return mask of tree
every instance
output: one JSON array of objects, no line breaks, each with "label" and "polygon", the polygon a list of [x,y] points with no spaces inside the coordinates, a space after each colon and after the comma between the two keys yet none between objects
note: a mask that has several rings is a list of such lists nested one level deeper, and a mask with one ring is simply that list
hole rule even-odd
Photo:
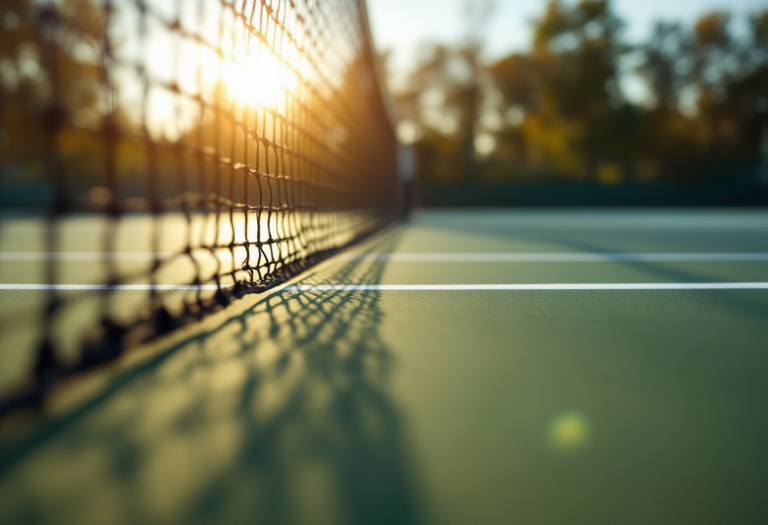
[{"label": "tree", "polygon": [[[762,140],[768,141],[768,10],[750,16],[746,33],[733,31],[730,13],[706,12],[690,25],[675,21],[657,21],[648,40],[632,46],[623,39],[623,23],[605,0],[582,0],[574,4],[552,0],[534,23],[530,50],[510,54],[489,65],[482,63],[479,43],[469,38],[453,45],[433,46],[411,74],[407,88],[399,93],[398,104],[404,118],[418,128],[420,174],[439,180],[469,180],[470,176],[496,181],[535,177],[612,182],[627,180],[648,181],[656,179],[704,181],[716,178],[754,180]],[[646,101],[630,103],[620,87],[629,74],[646,83],[650,95]],[[491,155],[482,158],[472,155],[472,143],[478,133],[494,132],[497,146]],[[641,62],[628,71],[623,60],[630,53]],[[490,113],[500,125],[490,130],[483,121]]]},{"label": "tree", "polygon": [[422,167],[427,166],[432,177],[442,180],[456,180],[477,176],[475,141],[481,131],[480,118],[487,91],[488,77],[482,58],[485,28],[494,8],[494,2],[468,2],[464,4],[465,34],[461,42],[456,45],[435,44],[428,46],[407,80],[407,87],[398,91],[394,96],[401,119],[419,140],[416,146],[420,153],[418,162]]},{"label": "tree", "polygon": [[[0,46],[0,60],[4,66],[0,78],[0,128],[3,132],[0,147],[0,173],[12,167],[18,172],[25,173],[28,180],[42,174],[43,115],[47,111],[51,115],[55,112],[58,119],[76,123],[81,126],[98,124],[98,104],[103,79],[98,58],[105,22],[105,13],[90,0],[65,0],[54,5],[42,4],[28,0],[10,0],[0,5],[0,23],[4,25]],[[95,150],[96,139],[88,138],[69,127],[58,139],[58,147],[65,157],[92,164]],[[74,170],[78,177],[84,170]]]},{"label": "tree", "polygon": [[583,0],[572,7],[555,0],[549,3],[543,16],[534,23],[532,50],[529,55],[513,54],[492,65],[490,69],[507,108],[516,107],[525,110],[527,116],[522,126],[529,160],[540,164],[547,170],[553,170],[575,178],[595,177],[601,155],[611,154],[609,147],[613,136],[609,131],[612,113],[621,101],[618,86],[618,60],[626,50],[619,40],[623,24],[611,10],[608,2],[600,0]]},{"label": "tree", "polygon": [[657,21],[648,42],[637,47],[643,56],[643,61],[638,68],[639,73],[643,76],[651,90],[656,106],[660,111],[667,112],[673,111],[677,108],[679,92],[688,80],[688,75],[694,64],[686,63],[689,56],[690,46],[683,28],[679,22]]}]

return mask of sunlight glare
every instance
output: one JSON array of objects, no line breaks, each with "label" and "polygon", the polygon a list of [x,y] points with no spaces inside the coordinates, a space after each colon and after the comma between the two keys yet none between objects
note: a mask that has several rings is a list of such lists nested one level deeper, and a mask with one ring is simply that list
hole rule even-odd
[{"label": "sunlight glare", "polygon": [[578,412],[572,411],[559,414],[549,425],[547,431],[547,440],[553,449],[561,451],[575,451],[583,448],[589,443],[591,436],[590,426],[584,415]]},{"label": "sunlight glare", "polygon": [[260,46],[249,52],[236,52],[234,59],[227,60],[223,65],[222,78],[228,87],[228,91],[234,100],[242,104],[275,107],[284,102],[287,94],[294,90],[297,82],[296,74],[282,61],[267,48]]}]

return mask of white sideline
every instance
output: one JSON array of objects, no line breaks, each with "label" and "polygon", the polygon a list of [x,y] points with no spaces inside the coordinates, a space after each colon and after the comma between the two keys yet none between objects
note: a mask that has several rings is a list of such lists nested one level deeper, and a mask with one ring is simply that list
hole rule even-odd
[{"label": "white sideline", "polygon": [[[76,261],[80,262],[109,260],[120,261],[143,261],[150,262],[155,260],[155,254],[151,252],[113,252],[105,254],[100,252],[0,252],[0,261],[23,262],[46,261],[51,260]],[[158,259],[163,259],[179,255],[174,253],[157,253]],[[197,252],[196,255],[203,254],[210,256],[210,252]]]},{"label": "white sideline", "polygon": [[[623,262],[747,262],[768,261],[768,253],[760,252],[748,253],[674,253],[652,252],[643,253],[603,252],[586,253],[582,252],[502,252],[480,253],[431,253],[427,252],[415,253],[368,253],[348,252],[337,255],[338,260],[361,262],[367,261],[396,262]],[[0,252],[0,261],[13,262],[28,262],[52,260],[94,262],[106,260],[152,262],[155,258],[155,254],[148,252],[114,252],[106,254],[98,252]],[[194,254],[196,258],[213,258],[213,254],[206,251],[198,251]],[[160,260],[180,255],[172,253],[158,253]],[[218,257],[230,257],[229,252],[220,252]],[[242,253],[235,256],[242,257]]]},{"label": "white sideline", "polygon": [[528,284],[438,284],[434,285],[426,284],[400,285],[293,285],[283,288],[289,291],[485,291],[494,290],[517,291],[542,290],[685,290],[742,289],[768,289],[768,282],[733,282],[705,283],[588,283]]},{"label": "white sideline", "polygon": [[[768,289],[768,282],[702,282],[700,283],[574,283],[538,284],[382,284],[348,284],[290,285],[283,287],[283,291],[455,291],[489,291],[493,290],[512,291],[521,291],[544,290],[551,291],[582,290],[727,290]],[[0,283],[0,290],[57,291],[98,291],[107,290],[148,291],[153,289],[165,291],[193,291],[199,288],[193,285],[171,285],[127,284],[111,286],[102,284],[22,284]],[[198,287],[203,290],[216,290],[216,285],[203,285]]]},{"label": "white sideline", "polygon": [[344,253],[338,256],[343,260],[354,261],[420,262],[608,262],[619,261],[642,262],[706,262],[729,261],[768,261],[768,253],[652,253],[631,253],[613,252],[595,253],[573,252],[547,252],[535,253],[507,252],[505,253],[373,253]]},{"label": "white sideline", "polygon": [[[32,284],[0,283],[0,290],[54,291],[104,291],[108,290],[125,291],[149,291],[153,289],[164,291],[181,291],[208,290],[217,290],[217,285],[183,285],[161,284],[152,285],[150,284],[121,284],[117,285],[97,284]],[[223,285],[222,288],[226,288],[229,286]]]}]

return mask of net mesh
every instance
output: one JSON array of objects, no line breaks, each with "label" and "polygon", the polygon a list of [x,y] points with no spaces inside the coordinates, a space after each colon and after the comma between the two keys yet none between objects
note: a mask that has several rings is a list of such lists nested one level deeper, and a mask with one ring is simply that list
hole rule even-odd
[{"label": "net mesh", "polygon": [[118,356],[127,348],[222,307],[241,294],[266,290],[393,220],[398,211],[396,148],[391,112],[377,70],[362,0],[127,0],[123,1],[67,0],[44,2],[15,0],[0,8],[4,25],[0,110],[3,138],[0,165],[5,173],[20,173],[24,190],[15,204],[46,208],[38,256],[47,299],[29,365],[35,373],[3,403],[3,412],[39,400],[58,380]]}]

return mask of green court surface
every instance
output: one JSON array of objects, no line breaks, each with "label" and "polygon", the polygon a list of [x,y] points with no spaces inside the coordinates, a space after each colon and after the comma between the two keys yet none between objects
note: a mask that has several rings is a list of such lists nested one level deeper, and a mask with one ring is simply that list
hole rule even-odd
[{"label": "green court surface", "polygon": [[[125,524],[203,523],[324,524],[768,524],[768,212],[727,210],[543,211],[432,211],[420,213],[317,266],[282,287],[261,295],[250,295],[201,322],[182,329],[61,389],[45,419],[13,419],[0,426],[0,523]],[[39,308],[43,291],[0,289],[4,329],[17,328],[17,335],[1,337],[6,382],[30,362],[17,348],[36,331],[24,313]],[[0,260],[1,283],[25,283],[37,274],[32,261]],[[82,275],[72,268],[68,282],[91,282],[95,270],[81,261]],[[454,289],[448,285],[520,285],[538,285],[520,288]],[[143,291],[115,291],[129,304]],[[582,289],[560,285],[606,285],[601,289]],[[349,285],[348,289],[326,289],[323,285]]]}]

